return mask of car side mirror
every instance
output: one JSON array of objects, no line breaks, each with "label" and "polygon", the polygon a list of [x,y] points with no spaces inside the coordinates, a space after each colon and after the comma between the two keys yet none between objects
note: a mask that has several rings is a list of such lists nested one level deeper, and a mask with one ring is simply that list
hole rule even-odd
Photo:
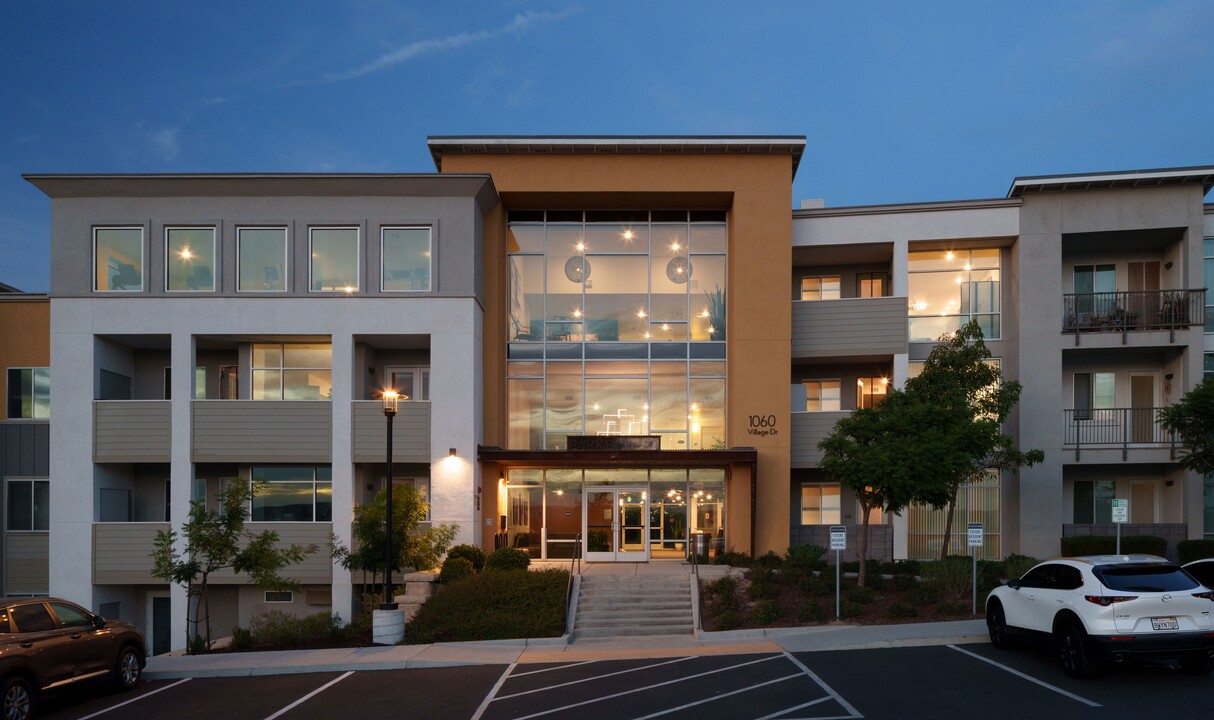
[{"label": "car side mirror", "polygon": [[106,620],[101,616],[97,615],[92,617],[92,625],[97,629],[103,629],[106,625]]},{"label": "car side mirror", "polygon": [[1007,587],[1008,587],[1014,590],[1018,590],[1021,586],[1019,579],[1014,579],[1007,582]]}]

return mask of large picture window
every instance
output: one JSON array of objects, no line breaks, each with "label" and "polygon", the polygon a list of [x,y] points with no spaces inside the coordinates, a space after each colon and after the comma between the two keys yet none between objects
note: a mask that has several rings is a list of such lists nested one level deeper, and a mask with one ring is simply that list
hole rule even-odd
[{"label": "large picture window", "polygon": [[49,531],[49,480],[10,479],[6,483],[6,530],[11,531]]},{"label": "large picture window", "polygon": [[806,391],[806,412],[820,412],[841,411],[840,380],[836,379],[830,380],[809,380],[803,381]]},{"label": "large picture window", "polygon": [[7,418],[12,419],[46,419],[50,417],[50,368],[10,368],[7,372]]},{"label": "large picture window", "polygon": [[841,523],[841,512],[840,485],[836,483],[824,483],[820,484],[804,484],[801,488],[801,525],[837,525]]},{"label": "large picture window", "polygon": [[381,232],[381,250],[382,264],[381,289],[386,292],[428,292],[432,290],[432,230],[428,227],[384,227]]},{"label": "large picture window", "polygon": [[942,336],[956,332],[966,321],[977,320],[986,339],[998,339],[1000,335],[1001,289],[999,248],[986,249],[909,252],[909,286],[909,342],[935,342]]},{"label": "large picture window", "polygon": [[326,400],[331,398],[332,384],[332,345],[328,343],[306,344],[254,344],[252,350],[252,400]]},{"label": "large picture window", "polygon": [[287,228],[260,228],[238,228],[237,233],[238,278],[237,287],[238,292],[285,292],[287,288]]},{"label": "large picture window", "polygon": [[166,233],[166,250],[165,254],[166,290],[173,292],[209,292],[215,290],[215,228],[167,228]]},{"label": "large picture window", "polygon": [[122,228],[94,228],[94,290],[101,292],[137,292],[143,290],[143,227],[124,227]]},{"label": "large picture window", "polygon": [[356,292],[359,288],[359,228],[309,228],[310,259],[309,278],[309,291],[314,292]]},{"label": "large picture window", "polygon": [[251,520],[261,522],[332,522],[332,472],[330,467],[292,467],[276,466],[272,467],[253,467],[252,472],[253,481],[259,484],[252,499]]}]

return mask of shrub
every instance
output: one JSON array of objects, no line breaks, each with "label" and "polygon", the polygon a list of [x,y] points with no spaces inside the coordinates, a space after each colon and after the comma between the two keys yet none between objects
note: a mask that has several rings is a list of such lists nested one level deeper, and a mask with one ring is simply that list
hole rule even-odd
[{"label": "shrub", "polygon": [[778,589],[775,572],[771,568],[756,566],[751,569],[749,574],[750,584],[748,592],[749,596],[752,600],[759,600],[774,599],[778,593]]},{"label": "shrub", "polygon": [[858,618],[863,615],[864,609],[862,605],[845,598],[840,601],[840,618],[849,620]]},{"label": "shrub", "polygon": [[[438,642],[491,640],[549,637],[559,637],[565,631],[566,611],[565,601],[569,572],[560,568],[530,572],[483,572],[440,587],[406,626],[405,642],[412,644],[426,644]],[[487,568],[490,563],[499,550],[488,557]]]},{"label": "shrub", "polygon": [[508,571],[513,570],[526,570],[530,564],[531,559],[527,552],[516,548],[501,548],[489,554],[485,562],[485,569],[490,570]]},{"label": "shrub", "polygon": [[918,587],[919,583],[914,576],[906,575],[894,575],[891,581],[894,588],[899,591],[905,592],[910,591]]},{"label": "shrub", "polygon": [[940,597],[946,600],[969,597],[971,590],[971,559],[965,556],[954,555],[941,560],[925,563],[922,569],[923,580],[937,591]]},{"label": "shrub", "polygon": [[451,583],[469,576],[475,574],[475,570],[472,562],[465,557],[448,557],[443,563],[439,578],[440,583]]},{"label": "shrub", "polygon": [[933,604],[939,601],[940,597],[940,593],[935,586],[921,584],[907,592],[907,599],[917,606],[925,606]]},{"label": "shrub", "polygon": [[737,552],[731,549],[729,551],[718,554],[712,563],[719,565],[724,565],[741,568],[749,568],[753,562],[750,556],[744,553]]},{"label": "shrub", "polygon": [[251,621],[249,630],[254,646],[272,646],[279,649],[299,648],[330,644],[341,638],[343,627],[339,616],[335,614],[319,613],[299,617],[276,609],[253,617]]},{"label": "shrub", "polygon": [[866,583],[865,587],[875,591],[881,591],[885,589],[887,582],[883,576],[879,574],[869,574],[866,579]]},{"label": "shrub", "polygon": [[460,558],[467,559],[472,565],[474,570],[478,572],[484,568],[487,556],[484,550],[479,547],[465,544],[461,544],[453,547],[447,552],[447,559]]},{"label": "shrub", "polygon": [[232,628],[232,632],[230,648],[235,651],[245,651],[252,650],[255,646],[255,644],[251,630],[237,626]]},{"label": "shrub", "polygon": [[824,558],[826,552],[825,548],[815,545],[799,545],[788,548],[784,561],[784,571],[790,571],[794,570],[811,572],[825,570],[828,565]]},{"label": "shrub", "polygon": [[946,600],[941,601],[936,608],[939,613],[945,615],[957,615],[967,612],[971,607],[969,603],[958,600]]},{"label": "shrub", "polygon": [[783,559],[770,550],[766,554],[758,557],[753,561],[752,566],[776,570],[782,567]]},{"label": "shrub", "polygon": [[856,586],[847,589],[843,596],[848,600],[858,604],[867,604],[873,601],[875,594],[874,590],[870,587],[864,586]]},{"label": "shrub", "polygon": [[1004,577],[1007,579],[1017,579],[1021,577],[1040,562],[1036,559],[1025,555],[1011,554],[1004,560]]},{"label": "shrub", "polygon": [[[1110,554],[1116,553],[1116,538],[1112,536],[1092,536],[1071,536],[1061,538],[1061,555],[1066,556],[1076,556]],[[1167,541],[1159,536],[1140,535],[1138,536],[1122,536],[1121,541],[1121,550],[1123,554],[1147,554],[1165,556],[1167,549]]]},{"label": "shrub", "polygon": [[780,619],[782,612],[779,604],[774,600],[767,600],[758,604],[753,611],[753,617],[756,622],[762,625],[768,625],[775,622]]},{"label": "shrub", "polygon": [[892,619],[902,619],[918,617],[919,613],[915,607],[901,603],[893,603],[887,609],[885,613],[886,617]]},{"label": "shrub", "polygon": [[809,600],[802,605],[798,613],[798,621],[804,623],[820,623],[826,621],[827,617],[826,611],[823,608],[816,600]]},{"label": "shrub", "polygon": [[1214,557],[1214,540],[1184,540],[1177,543],[1178,557],[1180,564],[1186,564],[1197,560]]},{"label": "shrub", "polygon": [[890,564],[889,573],[895,575],[901,575],[916,576],[920,574],[921,570],[921,563],[916,560],[897,560]]},{"label": "shrub", "polygon": [[812,575],[805,575],[798,579],[797,587],[807,593],[815,595],[822,595],[833,594],[834,590],[833,578],[810,574]]},{"label": "shrub", "polygon": [[726,630],[738,628],[742,625],[741,606],[737,593],[737,582],[735,578],[727,575],[705,586],[705,596],[706,604],[705,611],[706,619],[711,627],[718,630]]}]

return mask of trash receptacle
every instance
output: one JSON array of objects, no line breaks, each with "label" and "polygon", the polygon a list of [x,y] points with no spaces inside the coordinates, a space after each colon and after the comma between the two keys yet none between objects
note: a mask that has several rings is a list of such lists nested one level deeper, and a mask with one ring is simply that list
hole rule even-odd
[{"label": "trash receptacle", "polygon": [[702,557],[707,557],[709,550],[709,546],[710,536],[706,533],[695,533],[692,537],[692,550],[695,555]]}]

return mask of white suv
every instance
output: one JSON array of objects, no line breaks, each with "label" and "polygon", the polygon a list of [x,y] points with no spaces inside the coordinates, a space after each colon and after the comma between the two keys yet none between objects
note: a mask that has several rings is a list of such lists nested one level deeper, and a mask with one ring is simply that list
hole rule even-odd
[{"label": "white suv", "polygon": [[1015,634],[1045,644],[1058,650],[1064,671],[1072,677],[1092,677],[1099,662],[1139,658],[1177,659],[1182,669],[1199,675],[1214,671],[1214,594],[1180,567],[1153,555],[1111,555],[1053,559],[1035,566],[1021,578],[994,589],[986,600],[986,619],[992,645],[1004,649]]}]

